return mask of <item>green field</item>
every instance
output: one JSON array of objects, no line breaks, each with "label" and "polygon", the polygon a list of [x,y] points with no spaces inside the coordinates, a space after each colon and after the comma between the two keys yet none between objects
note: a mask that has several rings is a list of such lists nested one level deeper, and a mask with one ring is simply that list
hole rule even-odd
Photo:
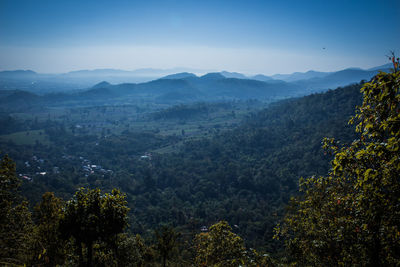
[{"label": "green field", "polygon": [[47,135],[44,130],[32,130],[30,131],[23,131],[5,135],[0,135],[0,140],[3,141],[10,141],[16,144],[17,145],[35,145],[37,142],[42,144],[49,145],[50,143],[49,137]]}]

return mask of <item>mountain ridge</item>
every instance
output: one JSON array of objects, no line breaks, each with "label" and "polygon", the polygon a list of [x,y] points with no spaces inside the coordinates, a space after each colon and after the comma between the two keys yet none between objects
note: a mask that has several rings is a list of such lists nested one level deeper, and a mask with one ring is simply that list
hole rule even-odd
[{"label": "mountain ridge", "polygon": [[[380,71],[377,70],[390,66],[387,64],[366,70],[350,68],[335,72],[327,73],[312,71],[305,73],[295,72],[291,82],[276,79],[262,75],[255,76],[244,79],[244,75],[237,78],[224,76],[227,72],[213,72],[200,76],[193,73],[185,72],[177,73],[149,81],[136,83],[129,82],[119,83],[113,83],[103,79],[94,85],[81,89],[76,87],[62,94],[46,96],[49,93],[59,93],[60,91],[54,90],[40,94],[40,90],[44,83],[50,86],[62,86],[62,84],[51,83],[45,80],[41,81],[35,78],[41,75],[31,71],[0,72],[0,86],[2,81],[9,81],[10,86],[4,86],[2,90],[20,90],[45,96],[29,102],[33,103],[51,99],[57,104],[66,100],[97,104],[119,102],[133,102],[145,99],[150,102],[165,102],[169,104],[175,104],[198,101],[242,100],[257,99],[269,102],[285,98],[302,96],[354,83],[358,83],[363,80],[369,80]],[[4,75],[13,75],[17,77],[21,75],[24,82],[18,83],[17,79],[3,79]],[[4,104],[10,106],[12,102]],[[32,79],[26,76],[36,77]],[[290,78],[286,75],[285,80]],[[237,76],[238,72],[232,75]],[[22,99],[25,95],[20,95]],[[298,78],[307,78],[298,80]]]}]

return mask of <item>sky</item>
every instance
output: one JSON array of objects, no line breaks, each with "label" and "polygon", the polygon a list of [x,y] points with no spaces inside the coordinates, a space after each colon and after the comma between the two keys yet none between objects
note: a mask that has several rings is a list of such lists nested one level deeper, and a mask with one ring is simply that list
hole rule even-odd
[{"label": "sky", "polygon": [[312,70],[333,71],[351,67],[368,68],[388,63],[387,56],[391,50],[400,53],[400,0],[322,0],[318,1],[306,0],[266,0],[260,1],[244,0],[152,1],[131,1],[19,0],[0,0],[0,70],[30,69],[42,73],[58,73],[86,69],[111,68],[129,70],[144,68],[156,68],[167,69],[181,67],[194,69],[220,71],[224,70],[241,72],[247,74],[270,74]]}]

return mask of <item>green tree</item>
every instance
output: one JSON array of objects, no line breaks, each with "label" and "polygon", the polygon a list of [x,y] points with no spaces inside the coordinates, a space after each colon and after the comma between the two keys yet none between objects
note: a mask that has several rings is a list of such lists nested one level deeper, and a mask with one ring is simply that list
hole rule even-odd
[{"label": "green tree", "polygon": [[112,250],[114,255],[116,254],[116,243],[118,234],[122,232],[127,225],[127,214],[129,210],[124,194],[121,194],[119,190],[115,189],[110,193],[102,194],[100,189],[89,190],[81,188],[77,191],[72,199],[66,203],[65,210],[60,223],[60,229],[63,236],[67,239],[71,237],[75,240],[77,250],[79,257],[79,266],[84,265],[82,249],[84,244],[86,251],[86,264],[92,267],[93,257],[93,246],[96,241],[103,242]]},{"label": "green tree", "polygon": [[178,245],[178,239],[181,235],[175,231],[175,229],[169,226],[164,226],[159,229],[155,231],[156,241],[155,249],[157,250],[162,260],[162,266],[165,267],[168,260],[171,256],[171,255],[177,247]]},{"label": "green tree", "polygon": [[301,265],[350,265],[373,266],[396,266],[400,264],[400,121],[400,73],[398,68],[399,60],[393,59],[395,70],[391,73],[380,73],[362,87],[363,102],[350,122],[359,121],[356,130],[361,136],[350,145],[339,148],[339,144],[332,139],[324,139],[324,147],[332,149],[334,156],[331,170],[326,177],[312,177],[306,180],[301,179],[300,186],[303,196],[292,200],[287,214],[282,225],[276,228],[276,237],[282,236],[286,238],[286,244],[295,262]]},{"label": "green tree", "polygon": [[198,234],[195,238],[196,256],[195,261],[197,266],[222,266],[227,267],[232,266],[238,266],[244,262],[246,252],[242,238],[232,232],[232,229],[226,221],[220,221],[210,227],[209,232]]},{"label": "green tree", "polygon": [[46,192],[42,197],[42,201],[37,205],[35,207],[35,216],[37,221],[37,225],[35,233],[36,237],[35,236],[36,246],[38,251],[40,263],[46,266],[54,266],[58,264],[63,264],[65,256],[64,245],[65,242],[60,238],[59,225],[62,214],[63,203],[61,199],[54,196],[54,193],[50,192]]},{"label": "green tree", "polygon": [[0,162],[0,243],[0,265],[21,265],[29,261],[31,255],[30,251],[32,238],[31,237],[33,226],[30,213],[28,209],[28,203],[22,200],[19,194],[18,189],[20,185],[20,180],[16,177],[15,170],[15,163],[7,156],[5,156]]},{"label": "green tree", "polygon": [[117,261],[119,266],[127,266],[138,267],[145,266],[145,262],[149,260],[147,258],[147,254],[149,249],[144,242],[140,235],[133,236],[128,234],[123,233],[119,235],[117,240],[118,248]]}]

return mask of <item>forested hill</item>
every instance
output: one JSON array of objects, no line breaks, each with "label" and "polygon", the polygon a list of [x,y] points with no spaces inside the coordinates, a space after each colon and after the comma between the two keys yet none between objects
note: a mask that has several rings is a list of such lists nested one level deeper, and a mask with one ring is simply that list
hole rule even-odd
[{"label": "forested hill", "polygon": [[[148,170],[147,177],[152,180],[151,186],[126,185],[126,190],[135,196],[136,221],[150,226],[155,218],[167,218],[178,224],[186,224],[191,216],[205,225],[224,219],[233,225],[237,225],[239,233],[251,244],[272,249],[272,229],[278,221],[289,198],[296,192],[299,178],[315,174],[324,174],[329,168],[330,155],[324,155],[321,145],[323,137],[334,137],[345,142],[351,142],[354,138],[354,129],[347,123],[356,106],[361,103],[360,85],[354,85],[323,93],[278,103],[268,109],[261,111],[235,130],[218,135],[211,139],[205,139],[186,143],[181,152],[155,158],[152,165]],[[148,193],[152,197],[147,199]],[[137,173],[139,177],[144,175]]]}]

